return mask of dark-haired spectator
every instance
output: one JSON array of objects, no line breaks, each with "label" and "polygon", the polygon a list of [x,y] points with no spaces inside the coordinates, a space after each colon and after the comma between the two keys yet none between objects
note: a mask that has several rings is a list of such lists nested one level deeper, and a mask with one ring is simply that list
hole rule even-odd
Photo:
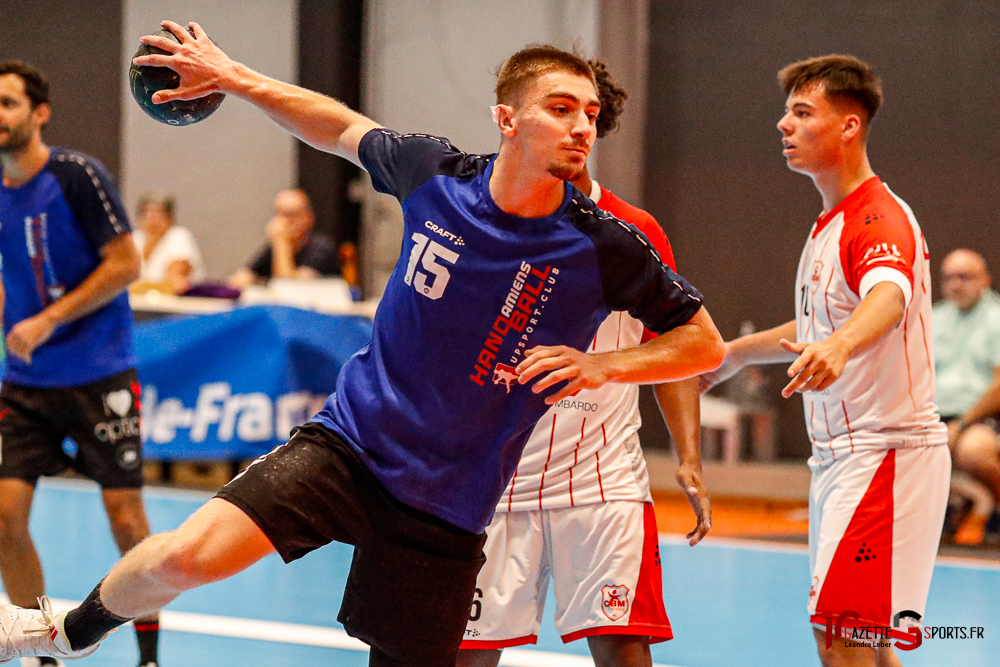
[{"label": "dark-haired spectator", "polygon": [[235,287],[242,287],[252,284],[261,284],[272,278],[305,279],[339,275],[340,270],[336,246],[329,238],[312,232],[315,216],[307,195],[303,190],[283,190],[277,194],[274,203],[275,214],[267,226],[268,242],[246,267],[240,269],[229,280],[229,284]]},{"label": "dark-haired spectator", "polygon": [[[937,303],[932,311],[937,382],[936,401],[943,418],[949,422],[949,444],[952,450],[954,466],[985,484],[996,500],[1000,500],[1000,444],[995,417],[1000,411],[1000,297],[991,288],[991,279],[984,257],[970,250],[958,249],[945,257],[942,267],[943,302]],[[954,536],[957,543],[979,544],[987,534],[992,539],[1000,538],[1000,514],[995,509],[991,518],[974,511]]]},{"label": "dark-haired spectator", "polygon": [[143,263],[140,280],[131,287],[134,292],[154,289],[175,294],[181,294],[188,290],[192,284],[205,280],[205,272],[202,258],[193,234],[186,228],[174,225],[175,200],[171,195],[159,194],[146,194],[140,200],[138,208],[138,229],[132,236],[142,256]]}]

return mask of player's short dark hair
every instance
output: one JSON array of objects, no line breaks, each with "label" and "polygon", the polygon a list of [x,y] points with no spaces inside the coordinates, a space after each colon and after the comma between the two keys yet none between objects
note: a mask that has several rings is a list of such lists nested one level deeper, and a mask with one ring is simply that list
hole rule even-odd
[{"label": "player's short dark hair", "polygon": [[619,126],[619,117],[623,111],[628,95],[624,88],[617,84],[608,70],[607,66],[603,61],[596,59],[589,59],[588,63],[593,71],[601,107],[596,123],[596,136],[601,139]]},{"label": "player's short dark hair", "polygon": [[883,97],[880,78],[875,74],[871,65],[854,56],[841,54],[831,54],[792,63],[781,70],[778,74],[778,80],[786,95],[798,90],[822,83],[827,98],[849,100],[859,105],[865,112],[864,124],[869,126],[882,105]]},{"label": "player's short dark hair", "polygon": [[576,52],[569,52],[547,44],[530,45],[506,59],[498,69],[495,91],[497,104],[518,104],[526,84],[547,73],[557,71],[565,71],[588,78],[596,86],[595,75],[587,61]]},{"label": "player's short dark hair", "polygon": [[160,206],[169,217],[173,220],[176,203],[175,197],[171,194],[160,192],[150,192],[142,195],[139,200],[138,205],[138,211],[141,216],[148,206]]},{"label": "player's short dark hair", "polygon": [[49,103],[49,84],[45,75],[38,69],[20,60],[7,60],[0,63],[0,75],[14,74],[21,78],[24,83],[25,92],[33,109],[40,105]]}]

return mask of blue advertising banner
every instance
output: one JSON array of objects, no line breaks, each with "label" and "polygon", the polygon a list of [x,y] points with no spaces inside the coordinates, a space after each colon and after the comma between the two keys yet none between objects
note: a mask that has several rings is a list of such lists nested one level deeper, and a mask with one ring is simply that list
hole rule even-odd
[{"label": "blue advertising banner", "polygon": [[257,457],[287,440],[290,429],[306,421],[321,408],[327,396],[334,391],[339,370],[348,359],[371,340],[372,322],[361,316],[333,316],[279,306],[255,306],[225,313],[139,323],[135,330],[135,351],[142,392],[144,456],[150,459],[240,459]]}]

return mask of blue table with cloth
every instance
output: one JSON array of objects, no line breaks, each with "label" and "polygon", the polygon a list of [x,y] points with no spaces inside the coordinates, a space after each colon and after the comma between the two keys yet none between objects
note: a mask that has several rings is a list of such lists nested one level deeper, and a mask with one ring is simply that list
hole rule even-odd
[{"label": "blue table with cloth", "polygon": [[344,363],[372,339],[372,321],[363,316],[334,316],[280,306],[254,306],[223,313],[143,322],[135,327],[135,353],[142,391],[144,457],[163,460],[202,459],[236,460],[256,457],[287,441],[290,429],[308,420],[335,388],[337,376]]}]

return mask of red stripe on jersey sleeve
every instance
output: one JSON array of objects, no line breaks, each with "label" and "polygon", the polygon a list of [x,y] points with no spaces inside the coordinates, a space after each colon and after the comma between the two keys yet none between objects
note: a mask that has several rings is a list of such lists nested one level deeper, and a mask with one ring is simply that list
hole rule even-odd
[{"label": "red stripe on jersey sleeve", "polygon": [[659,223],[652,215],[645,211],[624,201],[602,186],[602,195],[597,204],[600,208],[633,225],[645,235],[656,249],[662,259],[671,269],[676,271],[676,264],[671,244]]},{"label": "red stripe on jersey sleeve", "polygon": [[855,294],[859,294],[861,280],[872,268],[883,267],[896,269],[906,276],[912,288],[914,282],[913,269],[916,258],[916,245],[913,229],[905,211],[878,179],[870,179],[849,196],[850,204],[844,207],[844,226],[840,242],[840,260],[849,287]]},{"label": "red stripe on jersey sleeve", "polygon": [[[597,203],[600,208],[633,225],[641,231],[650,241],[660,255],[662,261],[675,271],[677,270],[675,259],[670,242],[662,228],[656,219],[646,211],[632,205],[618,197],[601,185],[602,196]],[[645,343],[657,337],[655,333],[644,327],[641,343]]]}]

